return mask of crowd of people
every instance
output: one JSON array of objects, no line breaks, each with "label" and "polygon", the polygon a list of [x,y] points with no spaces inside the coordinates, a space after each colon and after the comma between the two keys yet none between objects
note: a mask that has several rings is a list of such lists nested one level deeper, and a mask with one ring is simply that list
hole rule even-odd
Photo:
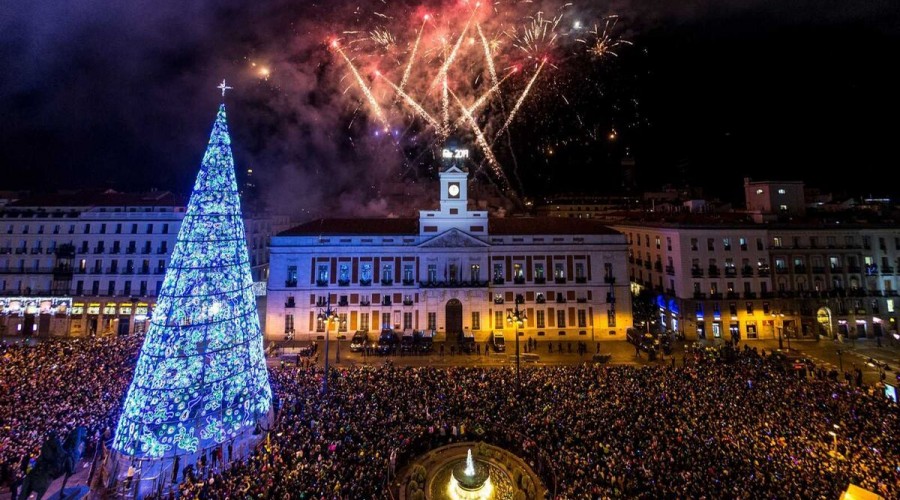
[{"label": "crowd of people", "polygon": [[279,403],[279,414],[271,435],[250,457],[219,473],[199,476],[180,485],[182,499],[270,498],[383,499],[390,480],[388,471],[437,444],[454,440],[519,441],[515,451],[537,467],[552,499],[615,498],[838,498],[851,482],[892,499],[900,492],[900,417],[897,405],[880,395],[824,377],[801,377],[775,368],[773,360],[751,348],[723,357],[693,356],[693,361],[673,368],[669,364],[651,367],[595,365],[526,368],[523,372],[521,395],[516,393],[513,375],[508,368],[354,367],[332,371],[327,394],[322,394],[322,371],[288,365],[271,370],[271,378]]},{"label": "crowd of people", "polygon": [[91,453],[103,437],[114,430],[123,397],[130,383],[143,335],[124,337],[97,337],[62,340],[44,340],[36,343],[21,340],[0,342],[0,485],[8,486],[13,492],[37,458],[44,440],[53,433],[62,441],[70,431],[80,426],[85,427],[87,440],[84,452]]},{"label": "crowd of people", "polygon": [[[900,407],[880,394],[817,371],[801,377],[780,368],[779,360],[751,348],[731,349],[721,355],[690,351],[687,362],[643,367],[587,363],[576,366],[522,368],[520,392],[511,368],[371,366],[333,368],[324,393],[320,366],[288,363],[270,368],[277,413],[267,436],[248,457],[223,467],[194,467],[177,489],[164,494],[187,499],[266,498],[352,499],[385,498],[400,469],[415,457],[440,444],[455,441],[487,441],[519,454],[543,480],[549,498],[561,500],[592,498],[838,498],[851,482],[891,499],[900,498]],[[0,462],[3,482],[16,485],[51,431],[62,437],[77,426],[86,426],[90,450],[114,428],[143,336],[129,336],[0,345]]]}]

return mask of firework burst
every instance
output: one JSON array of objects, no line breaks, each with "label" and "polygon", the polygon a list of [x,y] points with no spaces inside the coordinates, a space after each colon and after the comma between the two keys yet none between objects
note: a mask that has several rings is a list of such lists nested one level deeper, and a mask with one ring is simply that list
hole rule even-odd
[{"label": "firework burst", "polygon": [[[343,31],[349,40],[345,49],[334,40],[331,49],[345,61],[352,80],[361,92],[365,108],[385,130],[389,123],[412,120],[425,126],[433,135],[426,143],[428,149],[447,140],[451,135],[468,134],[481,154],[488,173],[505,189],[511,189],[508,177],[492,147],[502,135],[513,157],[509,130],[514,121],[535,112],[524,105],[534,93],[555,94],[553,86],[541,77],[563,59],[560,47],[575,40],[574,33],[561,29],[568,3],[561,4],[549,17],[542,11],[523,11],[534,4],[501,0],[484,5],[468,0],[447,3],[425,14],[420,10],[414,17],[379,13],[369,21],[372,27],[360,26],[352,31]],[[590,46],[589,51],[597,56],[614,55],[616,46],[628,43],[613,36],[619,18],[612,16],[596,24],[593,31],[578,30],[585,37],[576,41]],[[410,127],[410,133],[420,148],[420,128]],[[375,78],[369,83],[361,74],[374,74]]]},{"label": "firework burst", "polygon": [[609,55],[614,56],[618,56],[615,48],[625,45],[632,45],[632,42],[615,37],[614,34],[615,28],[619,20],[619,16],[608,16],[602,26],[596,23],[593,28],[589,33],[587,38],[580,38],[575,40],[588,46],[588,52],[593,56],[597,58],[603,58]]}]

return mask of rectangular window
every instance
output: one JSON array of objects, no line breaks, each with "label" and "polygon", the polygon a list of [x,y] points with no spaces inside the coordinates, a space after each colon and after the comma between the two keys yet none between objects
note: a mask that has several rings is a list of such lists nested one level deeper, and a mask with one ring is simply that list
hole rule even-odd
[{"label": "rectangular window", "polygon": [[502,329],[504,326],[504,320],[503,311],[495,310],[494,315],[494,324],[493,329]]},{"label": "rectangular window", "polygon": [[559,328],[566,328],[566,317],[564,309],[558,309],[556,312],[556,326]]},{"label": "rectangular window", "polygon": [[413,265],[409,264],[404,264],[403,269],[403,281],[408,284],[413,282],[414,278]]},{"label": "rectangular window", "polygon": [[168,234],[169,226],[169,224],[165,223],[162,227],[162,234]]},{"label": "rectangular window", "polygon": [[138,224],[132,224],[131,229],[131,234],[137,234],[138,230]]},{"label": "rectangular window", "polygon": [[428,280],[431,283],[436,283],[437,281],[437,266],[434,264],[429,264],[427,268],[427,272]]},{"label": "rectangular window", "polygon": [[535,271],[535,279],[537,280],[541,280],[545,279],[545,275],[544,264],[540,263],[536,263],[534,271]]},{"label": "rectangular window", "polygon": [[339,279],[340,283],[345,284],[349,284],[350,280],[350,275],[349,264],[343,263],[339,265]]},{"label": "rectangular window", "polygon": [[412,312],[404,312],[403,315],[403,328],[408,330],[413,328],[413,316]]},{"label": "rectangular window", "polygon": [[661,249],[661,238],[660,236],[656,236],[655,239],[655,243],[656,249]]},{"label": "rectangular window", "polygon": [[518,263],[514,263],[516,264],[513,264],[513,275],[515,279],[520,280],[524,279],[524,270],[522,264]]},{"label": "rectangular window", "polygon": [[369,331],[369,317],[370,319],[369,313],[365,312],[359,314],[359,326],[360,330],[365,331]]},{"label": "rectangular window", "polygon": [[536,313],[536,327],[539,328],[545,328],[545,311],[543,310],[537,310]]},{"label": "rectangular window", "polygon": [[382,283],[393,283],[393,268],[391,264],[383,264],[381,272],[381,279]]},{"label": "rectangular window", "polygon": [[294,318],[293,314],[285,314],[285,326],[284,333],[289,334],[294,332]]},{"label": "rectangular window", "polygon": [[555,263],[554,266],[554,278],[557,280],[565,280],[565,275],[564,264],[562,263]]},{"label": "rectangular window", "polygon": [[108,287],[107,294],[108,296],[112,296],[115,295],[115,281],[111,279],[108,283]]},{"label": "rectangular window", "polygon": [[286,282],[286,286],[293,287],[297,286],[297,266],[293,265],[288,267],[287,272]]},{"label": "rectangular window", "polygon": [[714,245],[714,238],[708,238],[707,241],[707,250],[709,251],[713,251],[715,250]]},{"label": "rectangular window", "polygon": [[437,329],[436,320],[436,313],[434,312],[428,312],[427,317],[428,329],[434,331]]},{"label": "rectangular window", "polygon": [[480,282],[480,266],[477,264],[472,264],[470,267],[470,280],[472,283],[476,283]]},{"label": "rectangular window", "polygon": [[493,280],[496,281],[502,281],[503,279],[503,269],[502,264],[496,263],[495,263],[493,267]]},{"label": "rectangular window", "polygon": [[473,311],[471,317],[472,329],[476,331],[480,330],[480,312],[476,311]]},{"label": "rectangular window", "polygon": [[753,314],[753,303],[751,302],[746,302],[746,310],[747,314]]},{"label": "rectangular window", "polygon": [[152,234],[153,232],[153,224],[147,224],[146,229],[146,234]]},{"label": "rectangular window", "polygon": [[698,251],[699,247],[698,239],[696,238],[691,238],[690,241],[690,246],[692,251]]},{"label": "rectangular window", "polygon": [[723,238],[723,249],[727,251],[731,251],[731,247],[730,238],[726,237],[727,238]]},{"label": "rectangular window", "polygon": [[611,328],[616,326],[616,315],[615,310],[611,309],[607,312],[607,317],[608,327],[612,327]]},{"label": "rectangular window", "polygon": [[389,312],[382,312],[381,317],[382,329],[389,329],[393,327],[393,325],[391,321],[391,316]]},{"label": "rectangular window", "polygon": [[371,264],[362,264],[361,268],[360,279],[361,282],[366,284],[371,283],[372,277],[372,268]]},{"label": "rectangular window", "polygon": [[666,237],[667,252],[668,251],[672,251],[672,241],[671,237]]},{"label": "rectangular window", "polygon": [[581,309],[577,311],[577,317],[578,327],[583,328],[587,327],[586,315],[586,311],[582,309]]},{"label": "rectangular window", "polygon": [[576,279],[579,280],[585,280],[586,278],[585,271],[585,267],[584,263],[580,262],[576,262],[578,263],[575,263],[575,269]]},{"label": "rectangular window", "polygon": [[764,246],[763,239],[761,238],[757,238],[756,242],[757,250],[761,251],[764,250]]},{"label": "rectangular window", "polygon": [[329,277],[329,264],[319,264],[317,267],[317,273],[316,278],[317,284],[327,284]]}]

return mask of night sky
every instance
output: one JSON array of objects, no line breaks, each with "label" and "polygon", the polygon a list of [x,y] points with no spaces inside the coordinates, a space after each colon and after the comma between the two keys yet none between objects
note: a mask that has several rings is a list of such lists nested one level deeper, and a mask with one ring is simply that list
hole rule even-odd
[{"label": "night sky", "polygon": [[[0,13],[0,189],[46,190],[103,187],[131,190],[164,189],[188,192],[198,168],[221,95],[214,88],[224,77],[236,89],[225,98],[240,178],[251,168],[261,201],[300,216],[323,211],[379,215],[402,212],[395,195],[403,192],[407,204],[419,209],[433,194],[435,141],[418,119],[390,119],[395,139],[377,135],[380,124],[367,108],[345,65],[328,44],[337,35],[350,52],[352,37],[343,32],[389,27],[407,51],[419,25],[405,18],[417,12],[463,12],[459,2],[327,2],[207,0],[188,3],[108,0],[61,2],[12,0]],[[506,134],[493,149],[513,193],[534,198],[559,192],[614,193],[623,190],[620,160],[628,151],[637,163],[636,189],[654,189],[664,184],[703,186],[708,195],[739,201],[742,178],[796,180],[840,194],[900,197],[900,186],[894,181],[900,125],[900,8],[895,1],[775,1],[651,2],[576,2],[562,12],[559,1],[501,5],[505,19],[535,12],[562,13],[562,36],[551,54],[553,66],[545,69]],[[569,30],[574,21],[589,24],[620,15],[615,34],[623,43],[612,57],[590,58]],[[505,113],[538,65],[522,58],[523,78],[511,78]],[[478,118],[487,132],[499,128],[501,104],[494,104]],[[365,81],[374,82],[364,44],[361,51],[349,55],[366,70]],[[486,166],[477,173],[487,183],[502,185]],[[519,57],[508,44],[510,66]]]}]

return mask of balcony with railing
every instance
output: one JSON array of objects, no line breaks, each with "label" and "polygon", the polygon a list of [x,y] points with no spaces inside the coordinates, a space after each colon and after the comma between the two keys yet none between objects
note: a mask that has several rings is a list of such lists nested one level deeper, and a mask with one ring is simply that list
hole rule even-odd
[{"label": "balcony with railing", "polygon": [[383,286],[389,286],[393,285],[393,279],[382,279],[379,283]]},{"label": "balcony with railing", "polygon": [[286,308],[295,308],[296,306],[295,298],[291,297],[286,300],[285,305]]},{"label": "balcony with railing", "polygon": [[561,276],[555,278],[554,281],[557,284],[565,284],[566,282],[566,278]]},{"label": "balcony with railing", "polygon": [[614,284],[616,280],[615,277],[616,276],[605,276],[604,279],[604,283],[609,284]]},{"label": "balcony with railing", "polygon": [[587,278],[582,276],[581,277],[577,277],[575,278],[575,282],[578,284],[586,284],[587,282]]},{"label": "balcony with railing", "polygon": [[814,274],[824,274],[825,272],[825,267],[823,266],[812,266],[810,271]]},{"label": "balcony with railing", "polygon": [[537,284],[546,284],[546,278],[544,277],[535,277],[534,279],[534,283]]},{"label": "balcony with railing", "polygon": [[709,277],[719,277],[720,275],[720,269],[716,266],[709,266],[707,270]]},{"label": "balcony with railing", "polygon": [[525,277],[523,276],[517,276],[513,278],[514,285],[515,284],[520,284],[518,285],[525,284]]},{"label": "balcony with railing", "polygon": [[325,287],[328,285],[328,281],[326,280],[315,280],[317,281],[315,283],[317,287]]},{"label": "balcony with railing", "polygon": [[350,280],[348,279],[339,279],[338,282],[338,286],[349,286],[350,284]]},{"label": "balcony with railing", "polygon": [[297,287],[297,286],[298,283],[296,279],[289,279],[285,281],[285,287]]},{"label": "balcony with railing", "polygon": [[653,269],[658,272],[662,272],[663,270],[663,266],[661,261],[657,261],[653,263]]},{"label": "balcony with railing", "polygon": [[856,265],[851,265],[849,266],[848,267],[848,272],[851,273],[860,273],[862,272],[862,268],[860,266]]},{"label": "balcony with railing", "polygon": [[652,269],[653,265],[651,261],[650,260],[646,260],[645,262],[644,260],[644,265],[645,269],[650,270]]},{"label": "balcony with railing", "polygon": [[831,266],[829,271],[833,274],[841,274],[844,272],[844,268],[841,266]]},{"label": "balcony with railing", "polygon": [[691,276],[695,278],[699,278],[704,276],[704,270],[698,267],[693,267],[691,270]]},{"label": "balcony with railing", "polygon": [[670,265],[666,265],[668,266],[665,266],[665,270],[666,274],[671,276],[675,274],[675,270],[674,266]]},{"label": "balcony with railing", "polygon": [[894,268],[890,266],[882,266],[881,269],[881,274],[884,275],[893,274],[894,272]]},{"label": "balcony with railing", "polygon": [[737,271],[736,267],[732,266],[727,266],[724,268],[726,277],[733,277],[737,276]]}]

